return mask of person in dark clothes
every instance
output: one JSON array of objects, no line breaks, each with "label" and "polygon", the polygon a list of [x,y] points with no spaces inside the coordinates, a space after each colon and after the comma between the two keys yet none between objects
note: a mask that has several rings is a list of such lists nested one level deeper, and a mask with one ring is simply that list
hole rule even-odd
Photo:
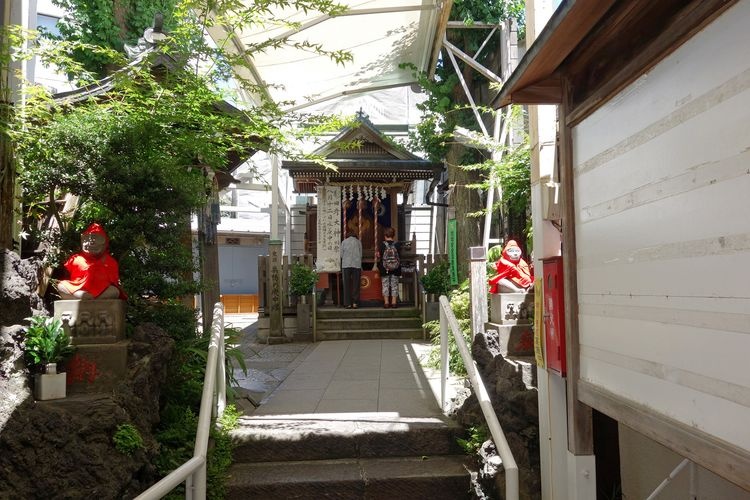
[{"label": "person in dark clothes", "polygon": [[360,292],[360,282],[362,266],[362,244],[356,236],[354,231],[347,231],[347,237],[342,243],[340,249],[341,262],[343,286],[343,300],[342,304],[347,308],[358,308]]}]

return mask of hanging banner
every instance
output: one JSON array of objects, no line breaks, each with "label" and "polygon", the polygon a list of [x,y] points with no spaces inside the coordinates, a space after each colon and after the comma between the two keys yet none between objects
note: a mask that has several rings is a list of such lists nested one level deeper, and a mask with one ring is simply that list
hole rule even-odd
[{"label": "hanging banner", "polygon": [[341,187],[327,185],[318,187],[317,232],[317,252],[316,271],[321,272],[340,272],[341,216]]},{"label": "hanging banner", "polygon": [[448,240],[448,252],[450,276],[450,285],[458,285],[457,251],[457,230],[456,219],[449,219],[447,224]]}]

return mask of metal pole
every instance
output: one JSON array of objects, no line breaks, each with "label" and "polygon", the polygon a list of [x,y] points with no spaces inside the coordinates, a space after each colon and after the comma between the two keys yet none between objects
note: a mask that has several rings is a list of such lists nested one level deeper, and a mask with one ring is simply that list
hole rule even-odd
[{"label": "metal pole", "polygon": [[[505,473],[505,498],[509,500],[519,500],[519,486],[518,467],[494,410],[492,404],[481,377],[464,338],[457,320],[451,312],[446,318],[455,339],[459,351],[462,357],[471,384],[481,408],[499,455],[500,455]],[[444,308],[450,308],[448,300],[444,295],[440,299],[442,313]]]},{"label": "metal pole", "polygon": [[682,469],[690,463],[690,459],[684,459],[669,475],[669,476],[662,481],[652,493],[652,494],[648,496],[646,500],[652,500],[658,496],[661,492],[679,473]]},{"label": "metal pole", "polygon": [[[486,249],[489,245],[490,233],[495,191],[496,189],[500,192],[499,201],[502,201],[502,186],[496,183],[494,171],[490,175],[490,184],[488,192],[484,227],[483,244]],[[495,122],[493,132],[493,140],[501,146],[505,145],[507,135],[508,135],[510,121],[511,117],[512,107],[508,107],[503,123],[501,134],[499,124],[502,115],[498,112],[495,117]],[[493,160],[498,162],[502,160],[504,149],[500,148],[499,150],[493,151],[492,156]]]},{"label": "metal pole", "polygon": [[[442,298],[446,296],[441,296],[439,304],[440,304],[440,321],[441,371],[441,408],[444,412],[446,409],[446,389],[448,374],[448,320]],[[446,297],[446,303],[448,302]]]},{"label": "metal pole", "polygon": [[485,138],[489,138],[489,134],[482,120],[474,100],[464,78],[462,73],[452,52],[448,45],[447,39],[444,39],[443,43],[446,48],[446,51],[450,59],[465,93],[482,132]]}]

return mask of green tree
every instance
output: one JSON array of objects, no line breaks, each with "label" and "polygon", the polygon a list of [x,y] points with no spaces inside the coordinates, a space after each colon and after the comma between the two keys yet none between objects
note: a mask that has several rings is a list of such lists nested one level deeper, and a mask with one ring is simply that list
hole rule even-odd
[{"label": "green tree", "polygon": [[[253,82],[238,79],[236,84],[261,97],[260,103],[242,111],[226,106],[225,99],[233,98],[225,89],[231,66],[242,63],[219,45],[208,43],[203,35],[209,25],[229,23],[240,30],[244,23],[257,23],[252,10],[234,2],[212,2],[184,1],[170,14],[176,25],[165,42],[155,47],[143,60],[115,73],[106,92],[71,106],[55,101],[38,89],[32,94],[14,131],[18,149],[25,203],[38,211],[30,215],[45,216],[37,210],[43,207],[58,220],[62,233],[45,235],[51,242],[50,262],[57,262],[57,253],[70,253],[77,245],[77,233],[94,219],[105,224],[111,234],[113,254],[120,260],[124,285],[134,300],[156,297],[166,300],[196,291],[196,284],[189,279],[194,263],[183,242],[188,218],[206,204],[214,172],[225,170],[230,158],[245,157],[257,149],[274,150],[290,157],[295,155],[281,130],[297,118],[282,112],[275,103],[264,100]],[[84,45],[74,39],[61,46],[73,57],[82,49],[120,68],[126,63],[122,55],[107,47]],[[44,55],[83,79],[91,77],[84,66],[53,51]],[[80,196],[79,210],[72,214],[60,214],[56,201],[64,192]],[[340,8],[325,1],[298,1],[305,8],[316,6],[324,13],[337,13]],[[311,126],[320,127],[326,124],[320,120],[310,120]],[[346,54],[338,51],[330,56],[345,60]],[[264,2],[267,8],[287,1]]]},{"label": "green tree", "polygon": [[[190,216],[205,207],[216,174],[226,169],[230,158],[245,158],[258,148],[293,158],[299,156],[282,131],[300,118],[281,111],[276,104],[265,99],[254,82],[238,78],[232,82],[260,100],[241,110],[226,105],[235,96],[227,90],[231,66],[240,65],[250,54],[233,54],[224,50],[224,41],[209,43],[203,35],[213,23],[240,29],[252,25],[259,29],[257,12],[287,6],[333,16],[342,9],[328,0],[272,0],[255,2],[248,8],[233,0],[184,0],[171,13],[173,28],[164,42],[152,48],[141,60],[131,63],[110,46],[87,44],[76,38],[62,40],[53,47],[34,49],[44,60],[56,63],[77,80],[89,84],[87,97],[73,104],[54,100],[41,89],[31,88],[24,106],[17,109],[10,126],[2,129],[15,144],[27,218],[56,218],[60,231],[45,231],[49,262],[57,262],[78,247],[78,233],[91,221],[103,222],[112,239],[111,252],[119,260],[122,282],[129,296],[128,321],[131,325],[149,321],[159,324],[178,342],[162,401],[164,408],[158,432],[160,447],[159,470],[166,472],[192,450],[194,431],[191,417],[198,409],[205,364],[205,348],[196,337],[196,319],[193,311],[180,305],[175,299],[198,290],[200,283],[192,279],[195,263],[185,243]],[[75,58],[83,53],[96,56],[106,68],[120,68],[103,82],[96,81],[89,65]],[[63,214],[57,202],[65,192],[79,196],[78,211]],[[313,130],[338,129],[342,123],[314,117],[304,122]],[[347,52],[308,47],[340,61],[348,60]],[[267,42],[277,44],[292,43],[282,39]],[[209,485],[209,491],[221,491],[218,486]],[[251,48],[262,51],[263,42]]]},{"label": "green tree", "polygon": [[[451,203],[458,214],[475,214],[458,225],[459,261],[464,267],[459,270],[465,276],[468,259],[468,247],[482,244],[482,228],[483,218],[476,216],[484,212],[487,182],[492,166],[490,159],[491,151],[461,144],[454,140],[454,132],[458,126],[478,133],[480,129],[455,69],[444,50],[441,64],[437,67],[435,82],[430,82],[423,76],[420,80],[429,97],[422,107],[426,117],[412,137],[412,146],[426,152],[432,160],[445,160],[448,168],[448,179],[451,189]],[[516,20],[523,32],[524,18],[524,0],[505,1],[497,0],[455,0],[450,19],[469,25],[476,23],[495,24],[511,18]],[[482,120],[491,132],[494,111],[481,107],[496,90],[492,88],[487,79],[470,66],[458,61],[461,74],[475,103],[480,105]],[[449,29],[446,36],[449,42],[468,54],[475,54],[486,38],[488,31],[473,29]],[[492,37],[482,50],[477,61],[496,74],[500,73],[500,49],[497,37]],[[523,242],[526,215],[524,210],[523,218],[504,230]]]}]

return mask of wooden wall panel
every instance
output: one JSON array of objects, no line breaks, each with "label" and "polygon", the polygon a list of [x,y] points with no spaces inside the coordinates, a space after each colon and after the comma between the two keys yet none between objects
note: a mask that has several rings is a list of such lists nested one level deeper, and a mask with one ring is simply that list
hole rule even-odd
[{"label": "wooden wall panel", "polygon": [[[576,145],[573,159],[578,164],[585,162],[597,153],[607,149],[653,124],[656,120],[664,117],[693,101],[700,103],[700,99],[706,92],[740,76],[750,67],[750,53],[747,49],[746,30],[750,23],[750,9],[746,2],[739,2],[718,19],[664,60],[609,101],[574,129],[573,137],[576,142],[578,135],[583,134],[590,140]],[[616,127],[612,127],[609,116],[617,116]]]},{"label": "wooden wall panel", "polygon": [[750,88],[750,53],[747,49],[750,1],[740,2],[573,129],[577,285],[580,356],[580,378],[590,394],[597,390],[646,409],[750,453],[750,436],[744,424],[750,420],[750,372],[746,367],[750,344]]}]

